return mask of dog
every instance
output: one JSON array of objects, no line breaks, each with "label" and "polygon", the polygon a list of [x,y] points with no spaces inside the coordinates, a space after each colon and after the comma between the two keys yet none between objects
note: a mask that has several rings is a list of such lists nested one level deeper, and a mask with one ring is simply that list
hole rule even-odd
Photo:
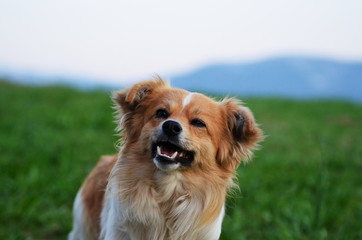
[{"label": "dog", "polygon": [[118,130],[121,143],[119,154],[114,156],[103,156],[84,182],[76,196],[73,209],[73,228],[67,239],[141,240],[180,239],[210,240],[219,238],[224,214],[224,204],[228,191],[234,186],[235,172],[240,163],[249,159],[264,136],[255,121],[252,112],[239,101],[230,97],[218,102],[202,94],[174,88],[160,78],[151,80],[138,83],[125,90],[114,92],[112,96],[117,113]]}]

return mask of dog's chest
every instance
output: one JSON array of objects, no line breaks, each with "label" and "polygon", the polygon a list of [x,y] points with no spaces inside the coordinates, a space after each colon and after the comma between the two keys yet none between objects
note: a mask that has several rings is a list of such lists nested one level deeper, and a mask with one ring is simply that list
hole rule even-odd
[{"label": "dog's chest", "polygon": [[[184,186],[189,186],[181,176],[157,176],[151,181],[140,180],[136,182],[126,184],[122,179],[115,177],[110,180],[103,212],[102,215],[102,236],[106,237],[112,232],[111,236],[129,236],[129,239],[199,239],[217,239],[220,234],[221,228],[221,223],[224,211],[221,211],[218,220],[205,226],[198,226],[202,217],[205,212],[205,203],[194,193],[190,191]],[[201,196],[199,190],[197,195]]]},{"label": "dog's chest", "polygon": [[138,239],[142,239],[142,236],[152,236],[153,239],[180,239],[190,235],[200,220],[202,204],[194,199],[186,188],[185,180],[180,174],[164,175],[155,175],[155,185],[144,186],[133,198],[125,208],[127,219],[127,227]]}]

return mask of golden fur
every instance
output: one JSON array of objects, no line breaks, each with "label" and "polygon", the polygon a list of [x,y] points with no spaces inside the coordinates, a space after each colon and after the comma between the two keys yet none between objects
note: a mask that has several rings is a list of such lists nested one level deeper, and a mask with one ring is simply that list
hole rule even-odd
[{"label": "golden fur", "polygon": [[[172,88],[161,79],[135,84],[130,88],[114,93],[112,98],[116,104],[118,127],[121,137],[122,147],[115,162],[115,157],[103,157],[96,167],[83,184],[81,193],[84,206],[84,231],[95,239],[110,236],[127,239],[190,239],[217,239],[219,233],[210,233],[216,223],[223,215],[223,207],[228,190],[232,187],[236,169],[242,160],[247,161],[256,147],[258,142],[262,140],[262,133],[255,122],[251,111],[235,99],[227,99],[217,102],[199,93],[190,93],[184,90]],[[170,119],[182,125],[182,147],[193,154],[190,166],[182,165],[174,170],[163,170],[152,159],[153,153],[152,145],[163,124]],[[113,210],[110,210],[114,203],[119,214],[121,232],[117,235],[108,234],[111,225],[108,219]],[[169,115],[164,120],[154,116],[158,109],[165,109]],[[200,119],[205,125],[192,123],[193,119]],[[103,189],[106,185],[109,178],[104,199]],[[101,212],[103,208],[101,224]]]}]

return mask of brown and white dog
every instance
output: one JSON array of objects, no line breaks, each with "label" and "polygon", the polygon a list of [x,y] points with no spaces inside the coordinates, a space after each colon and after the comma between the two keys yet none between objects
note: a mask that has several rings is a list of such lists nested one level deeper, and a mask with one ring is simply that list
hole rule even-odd
[{"label": "brown and white dog", "polygon": [[217,102],[201,94],[173,88],[161,79],[134,84],[131,88],[114,93],[113,98],[118,112],[119,130],[123,144],[118,155],[112,156],[103,156],[83,184],[76,197],[73,210],[74,224],[68,239],[103,239],[107,240],[122,239],[150,240],[171,239],[201,239],[210,240],[219,238],[224,214],[224,202],[228,191],[233,185],[236,170],[242,160],[246,161],[251,157],[252,151],[262,139],[262,132],[258,127],[250,110],[234,99],[227,99]]}]

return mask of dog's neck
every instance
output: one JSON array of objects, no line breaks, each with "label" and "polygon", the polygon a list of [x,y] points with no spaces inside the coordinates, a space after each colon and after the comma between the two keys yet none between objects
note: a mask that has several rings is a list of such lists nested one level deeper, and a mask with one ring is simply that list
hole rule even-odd
[{"label": "dog's neck", "polygon": [[166,173],[160,170],[156,170],[156,172],[154,178],[155,185],[155,189],[157,193],[157,197],[160,203],[165,203],[171,201],[173,201],[183,195],[186,195],[188,191],[187,191],[186,187],[187,185],[187,181],[181,172],[177,171]]}]

